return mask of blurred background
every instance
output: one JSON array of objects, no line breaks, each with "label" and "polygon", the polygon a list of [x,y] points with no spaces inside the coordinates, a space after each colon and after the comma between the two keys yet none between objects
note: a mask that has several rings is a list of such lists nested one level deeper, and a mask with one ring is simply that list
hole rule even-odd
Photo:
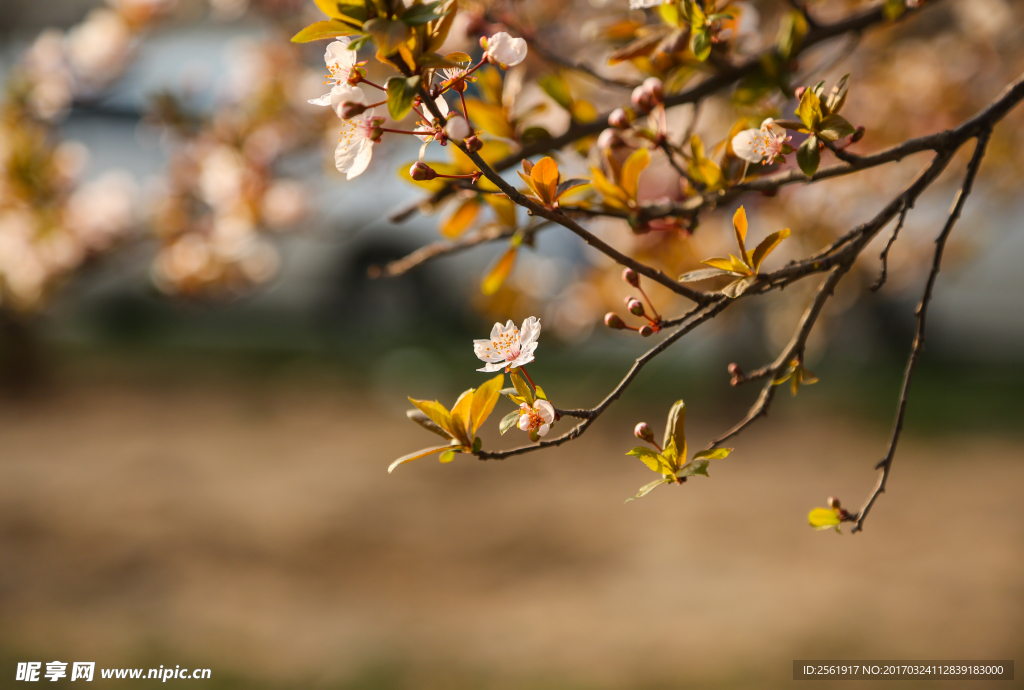
[{"label": "blurred background", "polygon": [[[728,362],[756,369],[786,343],[815,286],[799,285],[728,314],[689,336],[644,370],[621,400],[576,443],[499,462],[421,460],[387,475],[389,461],[433,440],[405,418],[406,395],[448,403],[481,380],[470,344],[498,320],[540,316],[544,331],[531,373],[559,407],[588,407],[600,400],[651,342],[600,325],[631,291],[613,265],[558,228],[538,232],[498,291],[484,296],[479,285],[509,245],[489,242],[391,278],[370,278],[371,269],[468,230],[453,218],[469,199],[458,197],[391,222],[396,209],[414,209],[425,192],[395,175],[416,158],[418,143],[385,137],[368,172],[351,182],[334,171],[335,115],[305,102],[323,93],[322,43],[298,46],[287,39],[320,13],[304,0],[6,0],[0,7],[0,161],[0,687],[12,686],[17,661],[95,661],[98,667],[211,667],[210,688],[756,688],[789,686],[793,659],[1019,659],[1024,645],[1024,526],[1019,495],[1024,482],[1024,273],[1022,112],[1012,113],[995,132],[978,184],[951,242],[929,317],[929,336],[890,483],[860,535],[813,532],[806,512],[835,494],[852,510],[869,494],[886,443],[932,242],[962,176],[963,155],[919,201],[891,254],[888,284],[872,294],[884,235],[841,286],[810,343],[807,364],[822,382],[778,398],[770,416],[735,440],[735,453],[702,477],[623,506],[650,472],[626,453],[639,420],[661,432],[672,401],[687,400],[691,443],[702,444],[740,419],[758,391],[728,386]],[[801,56],[799,73],[811,83],[853,73],[846,117],[868,129],[859,152],[951,127],[981,108],[1024,70],[1024,6],[1010,0],[937,0],[907,21],[821,45]],[[744,200],[756,239],[785,226],[795,231],[772,261],[805,255],[878,211],[924,164],[919,156],[867,173]],[[655,19],[616,2],[518,3],[515,15],[551,51],[627,82],[653,72],[684,84],[698,75],[637,61],[605,66],[607,54]],[[629,98],[626,92],[531,55],[503,96],[512,147],[534,126],[558,133],[571,118],[536,82],[557,72],[577,99],[605,111]],[[730,249],[732,207],[703,217],[699,228],[635,234],[620,220],[589,225],[617,247],[677,273]],[[669,113],[673,133],[693,126],[712,149],[739,119],[790,114],[794,106],[745,87]],[[770,45],[792,5],[768,0],[738,4],[737,58]],[[471,51],[503,6],[463,4],[445,49]],[[642,180],[647,198],[679,197],[675,173],[657,156]],[[820,0],[809,7],[823,22],[873,3]],[[586,174],[595,151],[564,152],[562,171]],[[647,289],[663,314],[679,315],[687,305],[654,286]],[[519,445],[491,425],[482,434],[489,449]],[[927,686],[986,687],[978,682],[929,682]],[[367,53],[372,80],[388,77]],[[498,222],[480,212],[484,232]]]}]

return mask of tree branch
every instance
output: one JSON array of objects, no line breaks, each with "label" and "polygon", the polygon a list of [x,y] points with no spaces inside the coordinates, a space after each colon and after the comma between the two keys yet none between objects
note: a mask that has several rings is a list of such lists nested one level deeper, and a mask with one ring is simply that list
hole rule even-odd
[{"label": "tree branch", "polygon": [[964,181],[957,195],[943,229],[935,241],[936,245],[930,270],[920,302],[915,310],[917,325],[901,388],[895,421],[886,455],[876,468],[882,470],[875,487],[858,513],[850,518],[856,523],[850,532],[855,533],[862,530],[866,518],[879,495],[884,492],[904,423],[912,378],[925,344],[927,312],[939,272],[946,243],[955,224],[960,217],[967,198],[971,193],[976,176],[984,156],[991,132],[990,128],[980,130],[972,157],[967,167]]}]

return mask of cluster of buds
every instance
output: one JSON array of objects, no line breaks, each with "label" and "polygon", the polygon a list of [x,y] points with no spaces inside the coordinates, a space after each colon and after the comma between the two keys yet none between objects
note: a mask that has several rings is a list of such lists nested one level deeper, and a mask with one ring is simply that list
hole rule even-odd
[{"label": "cluster of buds", "polygon": [[650,77],[639,86],[634,89],[631,96],[632,105],[640,112],[647,113],[664,104],[664,93],[663,82],[659,79],[655,77]]},{"label": "cluster of buds", "polygon": [[731,376],[730,385],[734,387],[743,383],[745,379],[744,373],[741,368],[737,363],[730,363],[727,368],[729,373]]},{"label": "cluster of buds", "polygon": [[[632,330],[637,332],[644,338],[660,331],[662,327],[662,318],[641,286],[639,275],[632,268],[625,268],[621,277],[626,283],[639,290],[646,304],[641,300],[631,296],[625,299],[626,308],[630,314],[644,318],[648,323],[639,327],[628,326],[622,318],[613,312],[607,313],[604,318],[605,325],[616,330]],[[651,308],[651,314],[647,314],[647,307]]]}]

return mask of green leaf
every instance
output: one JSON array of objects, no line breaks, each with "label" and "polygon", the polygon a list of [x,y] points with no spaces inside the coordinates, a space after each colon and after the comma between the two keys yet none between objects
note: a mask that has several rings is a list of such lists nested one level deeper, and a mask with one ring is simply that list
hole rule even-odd
[{"label": "green leaf", "polygon": [[772,233],[763,240],[755,249],[751,258],[753,268],[756,273],[764,260],[782,241],[790,236],[790,230],[787,228],[782,230]]},{"label": "green leaf", "polygon": [[503,435],[509,430],[517,425],[520,417],[520,413],[519,410],[515,410],[504,417],[501,421],[499,426],[500,434]]},{"label": "green leaf", "polygon": [[549,96],[560,106],[566,110],[571,110],[574,102],[568,82],[559,74],[547,74],[538,78],[538,83],[545,93]]},{"label": "green leaf", "polygon": [[645,446],[637,446],[630,450],[626,455],[638,458],[649,468],[653,471],[661,474],[670,473],[672,470],[670,464],[665,457],[653,450]]},{"label": "green leaf", "polygon": [[454,450],[448,450],[441,453],[438,460],[442,463],[448,463],[454,460],[455,452]]},{"label": "green leaf", "polygon": [[452,447],[446,444],[446,445],[418,450],[402,457],[394,461],[388,468],[388,473],[390,473],[397,467],[402,464],[436,453],[444,451]]},{"label": "green leaf", "polygon": [[849,84],[850,74],[845,74],[837,83],[831,91],[826,103],[829,113],[837,113],[841,110],[845,103]]},{"label": "green leaf", "polygon": [[834,141],[852,135],[857,129],[840,115],[834,113],[824,117],[821,122],[818,131],[821,137],[830,141]]},{"label": "green leaf", "polygon": [[544,400],[549,400],[541,386],[535,386],[535,392],[538,398]]},{"label": "green leaf", "polygon": [[664,447],[664,451],[662,455],[667,464],[666,474],[674,473],[682,464],[680,461],[681,456],[677,447],[676,440],[672,437]]},{"label": "green leaf", "polygon": [[519,395],[531,406],[533,405],[535,400],[534,395],[529,385],[518,368],[511,369],[511,377],[513,385]]},{"label": "green leaf", "polygon": [[406,78],[398,76],[392,76],[385,84],[387,95],[387,106],[390,116],[395,120],[401,120],[411,111],[417,92],[420,80],[419,76]]},{"label": "green leaf", "polygon": [[440,13],[436,11],[442,3],[440,2],[433,2],[428,4],[416,5],[407,8],[400,17],[401,22],[409,26],[419,26],[440,18],[443,14],[447,14],[447,12]]},{"label": "green leaf", "polygon": [[799,104],[795,112],[808,130],[817,131],[822,119],[822,113],[820,99],[812,88],[806,88],[803,93]]},{"label": "green leaf", "polygon": [[792,11],[783,16],[776,41],[778,52],[782,59],[788,61],[795,55],[808,31],[809,27],[805,17],[801,11]]},{"label": "green leaf", "polygon": [[906,12],[906,4],[905,0],[886,0],[883,9],[883,15],[887,20],[892,21],[901,17]]},{"label": "green leaf", "polygon": [[678,400],[673,405],[668,413],[667,422],[662,447],[666,449],[673,440],[677,448],[681,451],[680,455],[685,457],[687,444],[685,433],[685,404],[683,400]]},{"label": "green leaf", "polygon": [[808,177],[814,176],[820,164],[820,158],[819,143],[817,137],[813,135],[805,140],[800,146],[797,152],[797,161],[800,168]]},{"label": "green leaf", "polygon": [[440,426],[433,421],[425,414],[419,410],[408,410],[406,413],[408,418],[429,431],[442,437],[447,441],[451,440],[452,436]]},{"label": "green leaf", "polygon": [[292,37],[291,42],[301,43],[327,39],[359,33],[359,29],[335,19],[331,20],[317,22],[304,28]]},{"label": "green leaf", "polygon": [[734,275],[729,271],[717,268],[709,268],[705,269],[699,269],[680,275],[678,279],[679,282],[695,282],[725,275]]},{"label": "green leaf", "polygon": [[675,476],[680,478],[698,475],[708,476],[707,468],[709,464],[709,460],[705,459],[694,459],[689,462],[678,471]]},{"label": "green leaf", "polygon": [[363,31],[372,35],[380,52],[385,55],[389,55],[395,52],[411,35],[411,28],[400,21],[385,19],[381,17],[377,17],[366,22],[363,26]]},{"label": "green leaf", "polygon": [[830,508],[816,508],[809,511],[808,520],[810,526],[817,530],[821,530],[833,528],[838,532],[840,523],[840,516],[838,511]]},{"label": "green leaf", "polygon": [[712,46],[711,35],[707,30],[695,28],[691,36],[691,49],[697,60],[703,62],[710,56]]},{"label": "green leaf", "polygon": [[672,479],[663,479],[657,480],[640,488],[636,496],[626,499],[627,502],[641,498],[645,496],[659,486],[666,483],[670,483]]},{"label": "green leaf", "polygon": [[728,456],[732,452],[733,448],[717,448],[710,450],[703,450],[694,454],[692,461],[703,459],[708,460],[714,460],[723,459]]},{"label": "green leaf", "polygon": [[490,415],[500,395],[500,391],[504,382],[504,373],[502,372],[479,387],[474,393],[471,408],[471,426],[469,430],[470,436],[474,436],[478,430]]}]

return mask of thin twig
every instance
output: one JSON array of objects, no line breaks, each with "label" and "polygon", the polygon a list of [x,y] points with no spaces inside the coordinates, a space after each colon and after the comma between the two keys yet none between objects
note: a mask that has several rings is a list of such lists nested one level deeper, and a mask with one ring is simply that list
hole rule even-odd
[{"label": "thin twig", "polygon": [[875,284],[871,286],[870,290],[875,293],[883,286],[887,279],[887,264],[889,252],[897,239],[901,229],[903,228],[907,214],[910,208],[909,204],[905,204],[900,213],[899,219],[890,236],[885,247],[880,254],[881,269],[879,277]]},{"label": "thin twig", "polygon": [[963,184],[958,192],[944,227],[935,241],[936,245],[930,271],[919,303],[915,311],[917,327],[904,374],[895,421],[886,455],[876,466],[881,472],[875,487],[860,510],[852,518],[856,523],[850,532],[855,533],[863,529],[863,523],[879,495],[884,492],[904,423],[912,378],[925,344],[927,310],[932,297],[947,240],[955,224],[960,217],[967,198],[971,193],[976,176],[984,157],[991,131],[987,129],[979,133],[974,151],[967,168]]}]

